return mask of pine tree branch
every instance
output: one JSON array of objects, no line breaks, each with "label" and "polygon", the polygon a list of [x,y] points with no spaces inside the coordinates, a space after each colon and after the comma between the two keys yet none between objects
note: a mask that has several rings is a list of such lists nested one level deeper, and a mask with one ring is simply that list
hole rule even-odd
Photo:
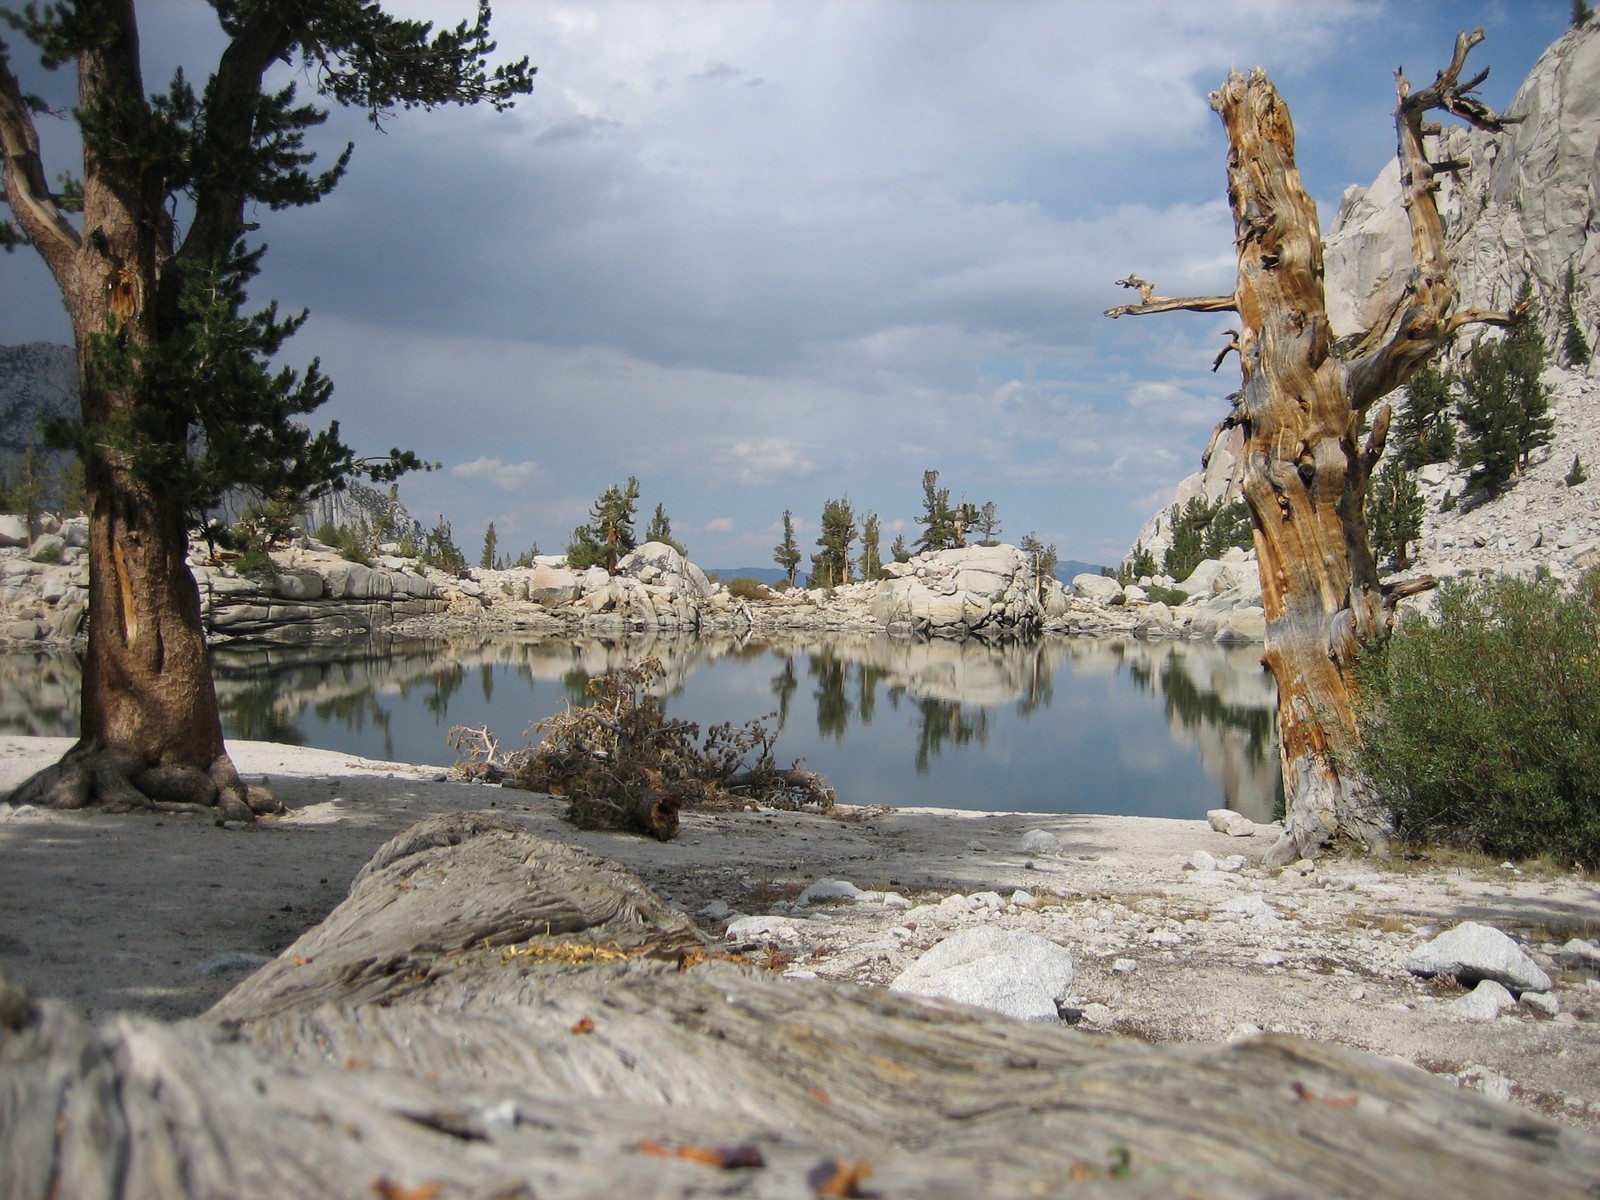
[{"label": "pine tree branch", "polygon": [[244,214],[248,181],[255,174],[238,170],[237,156],[253,145],[262,78],[272,63],[286,56],[296,40],[293,32],[275,10],[256,11],[239,29],[224,52],[205,94],[205,141],[193,147],[192,160],[202,173],[194,182],[196,197],[195,216],[176,256],[189,262],[214,263],[222,259],[245,230]]}]

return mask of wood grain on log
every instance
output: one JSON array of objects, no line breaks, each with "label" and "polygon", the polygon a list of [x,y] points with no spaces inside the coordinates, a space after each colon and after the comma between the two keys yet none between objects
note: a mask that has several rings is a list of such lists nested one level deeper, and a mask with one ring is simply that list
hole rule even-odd
[{"label": "wood grain on log", "polygon": [[817,1196],[810,1178],[845,1178],[859,1195],[949,1197],[1050,1195],[1140,1197],[1579,1197],[1600,1182],[1600,1142],[1523,1111],[1445,1086],[1417,1070],[1349,1050],[1273,1036],[1231,1045],[1152,1045],[1011,1021],[976,1009],[816,981],[792,981],[715,957],[691,924],[615,865],[524,832],[503,816],[434,817],[378,854],[342,906],[202,1019],[170,1024],[118,1016],[90,1027],[55,1003],[31,1005],[0,986],[0,1192],[14,1198],[366,1196]]}]

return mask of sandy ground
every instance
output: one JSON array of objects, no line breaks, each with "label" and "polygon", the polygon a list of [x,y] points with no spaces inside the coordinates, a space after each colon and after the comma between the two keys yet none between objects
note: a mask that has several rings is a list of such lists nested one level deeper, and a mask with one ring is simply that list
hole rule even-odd
[{"label": "sandy ground", "polygon": [[[781,811],[689,816],[674,843],[570,829],[552,798],[446,780],[439,771],[275,744],[236,742],[230,748],[243,774],[270,783],[291,813],[242,830],[223,830],[204,818],[0,809],[0,970],[38,994],[65,998],[93,1015],[124,1009],[172,1019],[200,1014],[266,956],[274,956],[342,899],[355,872],[384,840],[429,813],[489,807],[524,820],[538,834],[581,844],[624,864],[699,919],[718,936],[728,927],[721,911],[774,917],[766,931],[740,934],[734,947],[787,973],[882,985],[950,931],[981,922],[1032,930],[1071,948],[1076,966],[1073,1007],[1086,1025],[1152,1040],[1216,1040],[1260,1030],[1289,1032],[1387,1054],[1591,1131],[1600,1131],[1600,979],[1559,946],[1600,934],[1600,886],[1576,875],[1536,876],[1501,867],[1422,869],[1333,856],[1310,871],[1194,871],[1193,854],[1260,856],[1266,838],[1230,838],[1195,820],[976,813],[910,808],[833,817]],[[1448,1011],[1462,990],[1451,981],[1419,981],[1399,964],[1433,933],[1472,918],[1515,935],[1556,980],[1557,1017],[1519,1007],[1490,1022],[1470,1023]],[[67,748],[66,739],[0,737],[0,796]],[[804,887],[823,879],[845,880],[891,899],[794,906]],[[1033,828],[1056,834],[1058,851],[1025,853],[1020,841]],[[1018,889],[1032,894],[1039,907],[1010,903]]]}]

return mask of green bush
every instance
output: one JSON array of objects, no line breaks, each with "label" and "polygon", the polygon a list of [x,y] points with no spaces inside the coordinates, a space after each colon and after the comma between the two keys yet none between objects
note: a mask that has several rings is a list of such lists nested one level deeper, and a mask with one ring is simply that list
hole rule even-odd
[{"label": "green bush", "polygon": [[771,590],[764,583],[751,577],[738,576],[728,580],[726,586],[730,594],[737,598],[750,599],[769,599],[772,595]]},{"label": "green bush", "polygon": [[1144,589],[1147,597],[1150,601],[1164,603],[1171,607],[1181,606],[1189,599],[1189,594],[1179,589],[1155,584],[1151,584]]},{"label": "green bush", "polygon": [[1446,584],[1439,593],[1437,619],[1407,618],[1384,648],[1364,655],[1360,668],[1361,769],[1374,781],[1392,808],[1397,831],[1403,838],[1447,844],[1514,859],[1547,855],[1592,867],[1600,864],[1600,634],[1600,572],[1591,572],[1571,594],[1547,578],[1530,581],[1503,577],[1483,582]]}]

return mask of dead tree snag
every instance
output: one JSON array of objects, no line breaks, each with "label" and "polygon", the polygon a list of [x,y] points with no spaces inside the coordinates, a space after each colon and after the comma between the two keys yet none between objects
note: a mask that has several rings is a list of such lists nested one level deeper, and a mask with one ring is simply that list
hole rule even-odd
[{"label": "dead tree snag", "polygon": [[[1112,317],[1180,310],[1238,312],[1241,327],[1228,348],[1238,350],[1243,380],[1229,419],[1244,428],[1243,492],[1252,516],[1267,621],[1265,661],[1278,682],[1282,764],[1287,801],[1286,830],[1267,857],[1273,863],[1292,861],[1339,833],[1381,850],[1389,828],[1385,807],[1348,763],[1358,737],[1353,718],[1354,658],[1361,645],[1387,636],[1398,599],[1434,585],[1430,578],[1380,585],[1368,538],[1365,504],[1367,482],[1388,434],[1388,408],[1373,406],[1429,361],[1452,331],[1469,322],[1506,323],[1508,313],[1454,312],[1457,299],[1435,195],[1435,175],[1451,165],[1431,162],[1423,143],[1438,127],[1423,124],[1429,110],[1449,111],[1483,129],[1499,131],[1505,122],[1470,94],[1488,74],[1460,81],[1467,56],[1484,34],[1458,34],[1453,59],[1430,86],[1416,93],[1398,70],[1396,124],[1413,263],[1406,289],[1388,313],[1344,355],[1336,347],[1326,312],[1322,247],[1316,208],[1299,181],[1289,110],[1262,70],[1233,74],[1210,98],[1229,136],[1228,195],[1235,222],[1238,281],[1232,297],[1161,298],[1136,275],[1120,282],[1141,292],[1141,302],[1107,310]],[[1358,438],[1371,412],[1372,431],[1362,445]]]}]

